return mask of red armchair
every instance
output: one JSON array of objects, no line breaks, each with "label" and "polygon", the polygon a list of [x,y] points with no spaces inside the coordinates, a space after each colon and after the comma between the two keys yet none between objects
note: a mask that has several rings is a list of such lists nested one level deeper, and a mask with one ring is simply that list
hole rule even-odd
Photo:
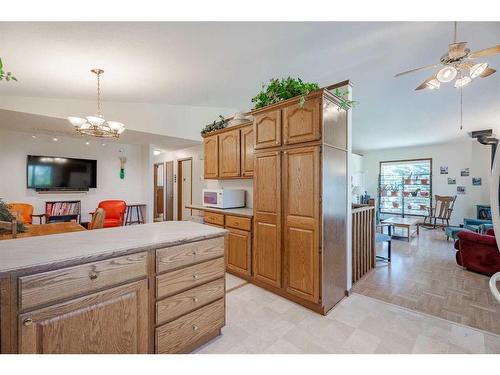
[{"label": "red armchair", "polygon": [[471,231],[462,231],[458,233],[458,239],[455,244],[455,248],[457,249],[456,258],[457,263],[469,270],[490,276],[500,271],[500,252],[497,246],[496,240],[494,235],[494,231],[491,229],[487,231],[486,235],[482,235]]},{"label": "red armchair", "polygon": [[127,205],[125,201],[121,200],[108,200],[99,202],[98,208],[102,208],[105,212],[105,216],[104,223],[103,227],[106,228],[122,226],[124,222],[124,218]]}]

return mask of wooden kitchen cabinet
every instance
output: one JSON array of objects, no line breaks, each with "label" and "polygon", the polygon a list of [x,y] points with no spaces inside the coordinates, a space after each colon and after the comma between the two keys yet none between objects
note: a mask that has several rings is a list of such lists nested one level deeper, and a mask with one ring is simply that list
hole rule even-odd
[{"label": "wooden kitchen cabinet", "polygon": [[249,125],[241,129],[241,177],[252,177],[254,170],[254,135],[253,126]]},{"label": "wooden kitchen cabinet", "polygon": [[19,316],[19,353],[39,354],[44,353],[54,354],[61,353],[71,354],[90,353],[98,354],[103,353],[148,353],[148,293],[147,280],[142,280],[47,307],[23,314]]},{"label": "wooden kitchen cabinet", "polygon": [[320,98],[314,98],[306,101],[302,107],[298,104],[292,104],[283,108],[283,144],[297,144],[306,142],[319,140],[321,136],[320,108],[321,102]]},{"label": "wooden kitchen cabinet", "polygon": [[226,268],[229,270],[242,275],[251,276],[251,233],[245,230],[235,229],[226,226],[229,232],[226,259]]},{"label": "wooden kitchen cabinet", "polygon": [[222,133],[218,135],[219,139],[218,141],[219,145],[219,178],[234,177],[239,177],[241,172],[240,138],[240,128]]},{"label": "wooden kitchen cabinet", "polygon": [[281,109],[269,111],[254,116],[254,149],[261,149],[281,146]]},{"label": "wooden kitchen cabinet", "polygon": [[217,179],[219,176],[219,148],[218,135],[212,135],[204,138],[204,179]]},{"label": "wooden kitchen cabinet", "polygon": [[317,303],[319,299],[319,271],[320,267],[319,246],[319,217],[320,179],[319,173],[320,169],[320,146],[313,146],[286,150],[283,154],[283,186],[284,195],[283,199],[284,217],[284,286],[286,291],[299,297]]},{"label": "wooden kitchen cabinet", "polygon": [[254,192],[254,236],[253,259],[253,274],[255,279],[261,282],[277,287],[281,287],[281,154],[278,150],[271,152],[263,152],[255,155]]}]

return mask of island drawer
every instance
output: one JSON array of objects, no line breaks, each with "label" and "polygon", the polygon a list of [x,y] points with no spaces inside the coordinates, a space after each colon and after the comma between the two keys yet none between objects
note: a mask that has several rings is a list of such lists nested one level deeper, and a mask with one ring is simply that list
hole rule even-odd
[{"label": "island drawer", "polygon": [[224,226],[224,215],[222,214],[211,212],[209,212],[205,211],[204,215],[204,219],[206,223],[213,224],[221,226]]},{"label": "island drawer", "polygon": [[156,353],[182,353],[191,351],[194,344],[205,336],[223,327],[225,323],[224,314],[224,298],[219,300],[168,323],[157,328],[155,332],[155,337]]},{"label": "island drawer", "polygon": [[252,219],[248,218],[226,215],[226,227],[230,227],[232,228],[239,229],[247,231],[251,231],[251,220]]},{"label": "island drawer", "polygon": [[160,249],[156,251],[156,272],[162,272],[172,270],[222,256],[224,255],[224,237],[217,238],[201,241],[189,243],[173,247]]},{"label": "island drawer", "polygon": [[20,297],[21,309],[23,310],[63,299],[80,295],[100,289],[118,284],[134,279],[147,276],[147,271],[146,252],[129,255],[57,270],[32,275],[19,278]]},{"label": "island drawer", "polygon": [[157,276],[156,281],[156,297],[159,298],[170,296],[172,295],[224,276],[225,267],[224,266],[224,258],[222,257],[188,267]]},{"label": "island drawer", "polygon": [[224,277],[216,280],[164,299],[156,303],[156,324],[161,324],[170,321],[216,300],[224,297]]}]

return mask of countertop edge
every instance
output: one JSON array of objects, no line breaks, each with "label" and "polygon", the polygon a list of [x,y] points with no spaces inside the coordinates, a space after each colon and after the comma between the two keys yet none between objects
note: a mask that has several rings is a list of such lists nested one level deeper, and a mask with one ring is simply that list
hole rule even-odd
[{"label": "countertop edge", "polygon": [[[248,214],[244,213],[231,211],[234,209],[224,209],[208,207],[201,206],[195,205],[187,205],[184,207],[191,209],[193,209],[201,211],[206,211],[236,216],[249,218],[253,218],[254,214]],[[252,210],[253,212],[253,208],[250,208],[246,207],[244,208],[239,208],[241,209]]]},{"label": "countertop edge", "polygon": [[56,269],[64,268],[87,263],[127,255],[164,248],[172,247],[177,245],[227,236],[228,231],[224,229],[221,229],[222,233],[207,235],[195,236],[191,238],[156,243],[146,246],[105,251],[101,253],[92,254],[84,256],[68,258],[50,262],[51,263],[44,263],[32,264],[28,266],[24,266],[0,271],[0,279],[3,279],[15,276],[16,277],[29,274],[50,271]]}]

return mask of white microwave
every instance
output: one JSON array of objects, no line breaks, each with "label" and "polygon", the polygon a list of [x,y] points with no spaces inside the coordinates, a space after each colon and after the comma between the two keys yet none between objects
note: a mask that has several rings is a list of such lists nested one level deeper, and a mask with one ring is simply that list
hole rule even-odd
[{"label": "white microwave", "polygon": [[209,207],[220,208],[234,208],[245,207],[245,190],[239,189],[203,189],[202,196],[202,200],[203,206]]}]

